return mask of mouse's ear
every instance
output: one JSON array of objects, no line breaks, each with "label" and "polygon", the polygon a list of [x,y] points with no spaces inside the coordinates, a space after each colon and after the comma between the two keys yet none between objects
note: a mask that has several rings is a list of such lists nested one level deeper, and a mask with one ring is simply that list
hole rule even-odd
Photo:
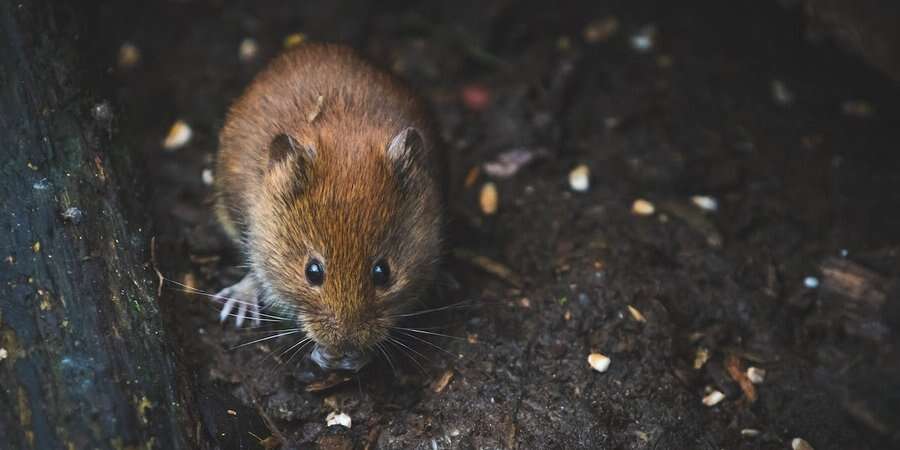
[{"label": "mouse's ear", "polygon": [[401,131],[393,138],[388,146],[387,153],[388,157],[400,171],[404,171],[411,170],[414,166],[416,161],[424,156],[424,139],[420,131],[412,127],[407,127]]},{"label": "mouse's ear", "polygon": [[280,133],[273,138],[269,145],[269,168],[284,161],[292,155],[296,155],[300,158],[307,160],[311,160],[315,155],[315,151],[311,148],[302,145],[292,137],[284,133]]}]

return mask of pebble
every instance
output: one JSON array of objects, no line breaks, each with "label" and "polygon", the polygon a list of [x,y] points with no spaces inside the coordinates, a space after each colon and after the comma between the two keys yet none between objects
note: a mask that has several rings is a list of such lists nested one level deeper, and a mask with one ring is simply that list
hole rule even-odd
[{"label": "pebble", "polygon": [[766,374],[766,370],[751,366],[746,371],[747,378],[754,384],[763,384]]},{"label": "pebble", "polygon": [[611,362],[610,358],[602,354],[598,353],[591,353],[588,357],[588,362],[591,367],[598,372],[602,373],[607,371]]},{"label": "pebble", "polygon": [[243,62],[247,62],[254,59],[258,53],[258,45],[256,41],[252,38],[244,38],[240,43],[238,52],[239,56],[239,60]]},{"label": "pebble", "polygon": [[701,209],[707,211],[716,211],[718,208],[718,202],[715,198],[708,196],[704,196],[699,195],[693,196],[691,198],[692,203]]},{"label": "pebble", "polygon": [[819,282],[818,278],[811,276],[809,276],[804,278],[804,286],[810,289],[814,289],[818,287],[819,286]]},{"label": "pebble", "polygon": [[710,355],[708,349],[704,347],[699,347],[696,352],[694,361],[693,366],[695,370],[699,370],[705,365],[708,360]]},{"label": "pebble", "polygon": [[590,183],[589,179],[590,177],[590,170],[588,166],[584,164],[580,164],[573,169],[569,174],[569,182],[571,189],[577,192],[585,192],[589,189]]},{"label": "pebble", "polygon": [[794,438],[791,442],[791,446],[793,450],[815,450],[808,442],[801,438]]},{"label": "pebble", "polygon": [[78,208],[73,206],[74,207],[69,207],[62,212],[62,217],[66,220],[76,224],[80,223],[84,215],[83,211]]},{"label": "pebble", "polygon": [[771,91],[773,99],[776,103],[782,106],[790,105],[794,100],[794,94],[788,88],[784,82],[780,80],[773,80],[771,83]]},{"label": "pebble", "polygon": [[632,208],[632,212],[638,215],[645,216],[654,214],[655,210],[655,206],[650,202],[644,199],[638,199],[633,202]]},{"label": "pebble", "polygon": [[163,142],[163,147],[168,150],[174,150],[185,146],[190,140],[192,136],[192,129],[184,120],[177,120],[171,127]]},{"label": "pebble", "polygon": [[214,177],[213,172],[210,168],[204,168],[201,175],[202,181],[203,183],[208,186],[212,185],[214,181]]},{"label": "pebble", "polygon": [[707,406],[711,407],[721,402],[726,397],[723,393],[717,390],[714,390],[702,398],[702,403]]},{"label": "pebble", "polygon": [[8,357],[8,351],[4,348],[0,348],[0,362]]},{"label": "pebble", "polygon": [[494,182],[487,182],[482,187],[479,198],[479,202],[482,212],[486,215],[492,215],[496,213],[498,208],[498,191]]},{"label": "pebble", "polygon": [[118,63],[119,67],[127,69],[136,66],[139,62],[141,58],[141,53],[137,46],[129,42],[125,42],[120,46],[118,54]]},{"label": "pebble", "polygon": [[346,414],[342,412],[330,412],[326,418],[326,425],[330,427],[336,425],[342,426],[347,428],[351,428],[352,421],[350,417]]}]

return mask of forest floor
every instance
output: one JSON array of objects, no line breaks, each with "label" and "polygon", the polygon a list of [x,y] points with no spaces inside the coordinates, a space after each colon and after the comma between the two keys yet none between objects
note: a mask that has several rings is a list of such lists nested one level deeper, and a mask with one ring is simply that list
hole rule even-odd
[{"label": "forest floor", "polygon": [[[217,304],[167,283],[162,302],[182,368],[197,380],[205,434],[223,448],[257,448],[271,436],[287,440],[282,448],[447,448],[786,449],[799,437],[816,448],[871,449],[900,446],[900,360],[896,341],[900,320],[900,88],[826,42],[814,44],[805,37],[802,16],[767,2],[697,2],[689,9],[672,2],[599,1],[576,7],[544,2],[259,2],[181,1],[132,11],[113,3],[104,19],[112,39],[135,44],[141,60],[129,69],[116,67],[122,123],[150,173],[159,268],[171,280],[213,293],[242,277],[240,257],[227,243],[211,215],[209,177],[226,108],[292,33],[302,33],[307,40],[345,42],[408,81],[427,98],[439,120],[454,174],[448,270],[461,286],[444,290],[445,301],[465,306],[429,315],[430,329],[459,339],[425,335],[430,344],[414,341],[357,374],[321,374],[301,355],[290,360],[280,353],[297,341],[292,337],[232,349],[262,334],[219,324]],[[165,150],[160,143],[175,120],[184,120],[194,130],[189,143],[178,150]],[[537,157],[510,176],[489,163],[511,150]],[[482,213],[478,194],[488,181],[500,192],[496,215]],[[578,193],[569,185],[570,172],[581,163],[590,168],[589,189]],[[612,359],[607,372],[595,372],[587,362],[592,352]],[[326,415],[341,411],[352,419],[352,427],[326,426]],[[257,54],[242,60],[238,51],[244,38],[253,38]],[[745,371],[752,366],[766,371],[761,384],[748,383]],[[655,206],[649,215],[632,210],[638,198]],[[713,390],[725,398],[710,407],[702,401]]]}]

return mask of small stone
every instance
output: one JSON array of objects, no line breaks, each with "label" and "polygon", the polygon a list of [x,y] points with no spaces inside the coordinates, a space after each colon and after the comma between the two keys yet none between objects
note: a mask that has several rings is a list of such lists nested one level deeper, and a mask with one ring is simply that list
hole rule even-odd
[{"label": "small stone", "polygon": [[708,196],[692,196],[691,199],[692,203],[701,209],[707,211],[716,211],[718,208],[718,202],[715,198]]},{"label": "small stone", "polygon": [[248,62],[252,60],[257,56],[258,52],[258,45],[256,41],[252,38],[244,38],[240,43],[238,52],[239,56],[239,60],[243,62]]},{"label": "small stone", "polygon": [[70,207],[63,211],[62,216],[64,219],[75,224],[80,223],[84,216],[83,211],[78,208],[73,206],[74,207]]},{"label": "small stone", "polygon": [[714,390],[702,398],[702,403],[707,406],[711,407],[721,402],[726,397],[723,393],[717,390]]},{"label": "small stone", "polygon": [[228,415],[235,416],[237,416],[237,412],[235,410],[229,409],[226,411]]},{"label": "small stone", "polygon": [[351,424],[352,422],[350,416],[342,412],[330,412],[326,418],[326,425],[330,427],[331,426],[339,425],[347,428],[351,428]]},{"label": "small stone", "polygon": [[4,348],[0,348],[0,361],[5,360],[8,356],[8,351]]},{"label": "small stone", "polygon": [[630,305],[627,305],[628,310],[631,316],[635,321],[643,323],[646,322],[646,318],[644,316],[639,310],[634,307]]},{"label": "small stone", "polygon": [[794,438],[791,442],[791,446],[793,450],[815,450],[808,442],[801,438]]},{"label": "small stone", "polygon": [[137,65],[140,61],[141,57],[141,53],[137,46],[130,42],[125,42],[120,46],[118,54],[118,64],[120,68],[128,69]]},{"label": "small stone", "polygon": [[588,166],[584,164],[580,164],[571,171],[568,178],[571,189],[577,192],[585,192],[589,189],[590,183],[590,170]]},{"label": "small stone", "polygon": [[524,308],[529,308],[531,307],[531,303],[529,299],[524,297],[519,300],[519,305]]},{"label": "small stone", "polygon": [[479,198],[479,204],[484,215],[492,215],[496,213],[498,208],[498,191],[494,182],[487,182],[482,187]]},{"label": "small stone", "polygon": [[749,380],[754,384],[763,384],[766,374],[766,370],[751,366],[746,370],[746,375]]},{"label": "small stone", "polygon": [[168,150],[174,150],[185,146],[190,140],[192,136],[192,129],[184,120],[177,120],[172,126],[163,142],[163,147]]},{"label": "small stone", "polygon": [[759,435],[760,431],[756,429],[751,429],[747,428],[749,429],[742,429],[741,431],[741,435],[745,437],[755,437]]},{"label": "small stone", "polygon": [[214,182],[214,178],[213,171],[209,168],[204,168],[201,175],[202,181],[205,185],[209,186],[213,184]]},{"label": "small stone", "polygon": [[809,276],[804,278],[804,286],[810,289],[814,289],[818,287],[819,286],[819,282],[818,278],[811,276]]},{"label": "small stone", "polygon": [[632,208],[632,212],[638,215],[644,216],[648,216],[654,214],[655,210],[655,206],[650,202],[644,199],[638,199],[633,202]]},{"label": "small stone", "polygon": [[598,372],[602,373],[607,371],[609,366],[611,362],[610,358],[602,354],[598,353],[591,353],[588,357],[588,362],[591,367]]},{"label": "small stone", "polygon": [[655,43],[656,31],[654,25],[648,25],[644,27],[631,37],[631,45],[633,49],[639,52],[644,53],[651,51],[653,48]]},{"label": "small stone", "polygon": [[306,40],[306,36],[302,33],[294,33],[285,37],[283,44],[284,48],[290,48],[295,47],[301,44]]},{"label": "small stone", "polygon": [[794,95],[788,88],[784,82],[780,80],[773,80],[771,83],[771,94],[774,101],[781,106],[787,106],[794,102]]},{"label": "small stone", "polygon": [[593,44],[605,42],[616,33],[619,27],[619,22],[617,18],[613,16],[610,16],[605,18],[593,21],[588,24],[583,31],[583,37],[585,41],[590,44]]}]

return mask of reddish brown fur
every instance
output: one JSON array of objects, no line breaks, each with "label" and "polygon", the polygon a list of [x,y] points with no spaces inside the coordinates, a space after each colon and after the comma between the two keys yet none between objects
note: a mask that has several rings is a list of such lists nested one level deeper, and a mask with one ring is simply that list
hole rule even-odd
[{"label": "reddish brown fur", "polygon": [[[297,311],[302,326],[316,342],[336,351],[371,348],[386,336],[396,314],[404,309],[432,283],[439,254],[441,216],[432,133],[420,101],[393,77],[370,66],[345,47],[308,44],[282,55],[260,74],[230,111],[220,137],[220,152],[217,170],[218,214],[227,232],[243,245],[264,295],[289,310]],[[386,155],[392,138],[410,126],[420,131],[425,147],[396,161]],[[284,160],[271,163],[269,149],[274,138],[283,132],[295,140],[297,149]],[[379,258],[389,261],[393,281],[386,289],[376,288],[371,279],[371,267]],[[325,282],[319,287],[309,285],[303,272],[310,257],[319,258],[325,265]],[[409,170],[397,169],[403,162]]]}]

